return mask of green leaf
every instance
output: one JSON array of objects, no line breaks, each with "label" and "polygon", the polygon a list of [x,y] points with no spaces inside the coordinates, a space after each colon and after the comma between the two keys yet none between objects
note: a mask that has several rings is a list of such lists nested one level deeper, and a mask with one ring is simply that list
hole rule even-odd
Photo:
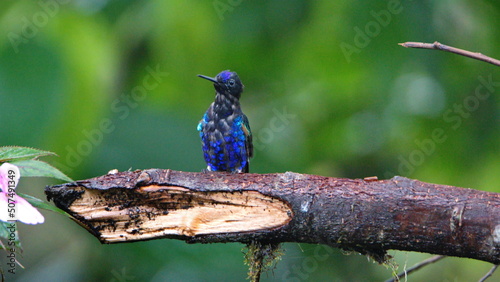
[{"label": "green leaf", "polygon": [[25,199],[32,205],[37,208],[38,208],[55,212],[60,214],[66,216],[70,217],[70,215],[64,211],[42,200],[32,196],[21,193],[17,193],[17,195],[18,195]]},{"label": "green leaf", "polygon": [[9,237],[9,232],[7,228],[7,227],[10,223],[2,221],[0,221],[0,237],[3,238],[8,239]]},{"label": "green leaf", "polygon": [[0,148],[0,162],[15,161],[30,159],[42,156],[53,155],[57,155],[51,152],[37,149],[33,148],[16,146],[5,146]]},{"label": "green leaf", "polygon": [[[21,247],[21,243],[19,239],[18,232],[18,227],[16,222],[8,222],[0,221],[0,237],[4,238],[10,241],[11,240],[14,242],[16,247]],[[12,240],[12,238],[11,234],[14,234],[14,239]],[[13,226],[15,227],[13,228],[9,228]]]},{"label": "green leaf", "polygon": [[21,177],[25,176],[26,177],[49,177],[58,179],[69,182],[73,182],[73,180],[60,171],[49,164],[45,162],[39,160],[35,160],[31,159],[32,160],[24,160],[12,162],[10,163],[19,167],[21,173]]}]

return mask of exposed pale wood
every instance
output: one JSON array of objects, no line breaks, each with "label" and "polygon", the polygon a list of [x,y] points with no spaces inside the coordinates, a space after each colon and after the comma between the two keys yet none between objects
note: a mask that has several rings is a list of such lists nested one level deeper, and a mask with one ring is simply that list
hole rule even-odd
[{"label": "exposed pale wood", "polygon": [[[88,190],[71,204],[72,214],[82,222],[88,222],[89,229],[97,231],[100,240],[106,243],[115,243],[123,241],[145,240],[170,235],[180,235],[189,236],[235,232],[246,232],[271,229],[285,225],[291,220],[292,211],[287,204],[281,201],[254,191],[220,192],[196,192],[182,187],[149,185],[132,190],[121,190],[117,188],[110,190]],[[74,190],[84,189],[80,187]]]}]

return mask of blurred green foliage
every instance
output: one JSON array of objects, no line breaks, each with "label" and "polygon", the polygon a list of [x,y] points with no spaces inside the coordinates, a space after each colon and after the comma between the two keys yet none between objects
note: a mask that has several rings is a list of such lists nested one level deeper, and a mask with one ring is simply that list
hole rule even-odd
[{"label": "blurred green foliage", "polygon": [[[213,98],[214,89],[195,75],[214,75],[225,68],[237,71],[246,87],[241,103],[255,134],[256,152],[251,166],[252,172],[263,173],[291,171],[331,176],[360,178],[375,175],[385,179],[397,174],[425,181],[499,192],[500,174],[499,148],[500,134],[499,67],[444,52],[402,48],[397,43],[408,41],[431,42],[435,41],[500,58],[500,1],[285,1],[281,0],[257,1],[68,1],[0,1],[0,145],[30,146],[55,152],[60,156],[50,162],[75,180],[101,175],[112,169],[143,169],[156,167],[199,172],[204,166],[196,125]],[[20,262],[26,267],[8,279],[47,281],[132,280],[151,281],[223,281],[242,280],[247,276],[239,244],[193,245],[167,240],[104,246],[69,219],[46,211],[46,223],[40,226],[21,226],[20,234],[25,250]],[[390,277],[392,270],[368,262],[363,256],[342,254],[337,250],[310,245],[285,244],[286,254],[273,273],[263,274],[266,281],[294,280],[377,281]],[[414,275],[415,281],[475,281],[491,266],[477,261],[450,258]],[[21,180],[20,192],[43,198],[43,189],[48,179],[25,179]],[[396,260],[402,270],[429,255],[396,252]],[[481,81],[493,80],[488,89]]]}]

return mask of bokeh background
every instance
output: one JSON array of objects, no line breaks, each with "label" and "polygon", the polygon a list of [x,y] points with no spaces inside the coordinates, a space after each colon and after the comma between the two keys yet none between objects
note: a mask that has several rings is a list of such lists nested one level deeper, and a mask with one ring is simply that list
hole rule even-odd
[{"label": "bokeh background", "polygon": [[[237,71],[246,87],[241,102],[253,129],[256,151],[250,167],[254,173],[269,173],[290,171],[337,177],[360,178],[370,176],[385,178],[401,175],[429,182],[500,192],[500,102],[500,74],[497,66],[444,52],[404,48],[396,44],[407,41],[439,42],[500,58],[500,1],[303,1],[299,0],[129,1],[84,0],[76,1],[0,1],[0,145],[29,146],[56,152],[59,156],[47,160],[76,180],[105,174],[110,170],[161,168],[198,172],[205,166],[196,125],[214,97],[213,85],[195,76],[201,74],[213,76],[225,69]],[[36,226],[21,225],[20,231],[24,252],[16,275],[7,275],[8,280],[37,281],[241,281],[246,277],[241,244],[188,245],[181,241],[159,240],[127,244],[103,245],[69,218],[43,210],[47,223]],[[263,281],[379,281],[391,277],[392,269],[375,264],[358,254],[347,255],[336,249],[306,244],[284,244],[285,254],[275,270],[263,275]],[[412,281],[474,281],[487,272],[492,265],[468,259],[449,258],[410,277]],[[45,199],[43,192],[45,185],[56,184],[55,180],[22,178],[19,191]],[[431,255],[392,251],[400,271]]]}]

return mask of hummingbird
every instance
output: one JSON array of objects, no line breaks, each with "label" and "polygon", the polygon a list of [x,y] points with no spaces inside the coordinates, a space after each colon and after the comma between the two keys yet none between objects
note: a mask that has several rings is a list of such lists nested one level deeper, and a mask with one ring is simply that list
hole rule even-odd
[{"label": "hummingbird", "polygon": [[210,106],[197,126],[202,142],[202,148],[207,166],[207,171],[223,171],[235,173],[249,173],[249,160],[253,155],[253,151],[252,136],[248,119],[241,109],[239,100],[243,91],[244,87],[236,72],[226,70],[221,72],[214,78],[202,75],[197,76],[212,81],[215,89],[215,100]]}]

